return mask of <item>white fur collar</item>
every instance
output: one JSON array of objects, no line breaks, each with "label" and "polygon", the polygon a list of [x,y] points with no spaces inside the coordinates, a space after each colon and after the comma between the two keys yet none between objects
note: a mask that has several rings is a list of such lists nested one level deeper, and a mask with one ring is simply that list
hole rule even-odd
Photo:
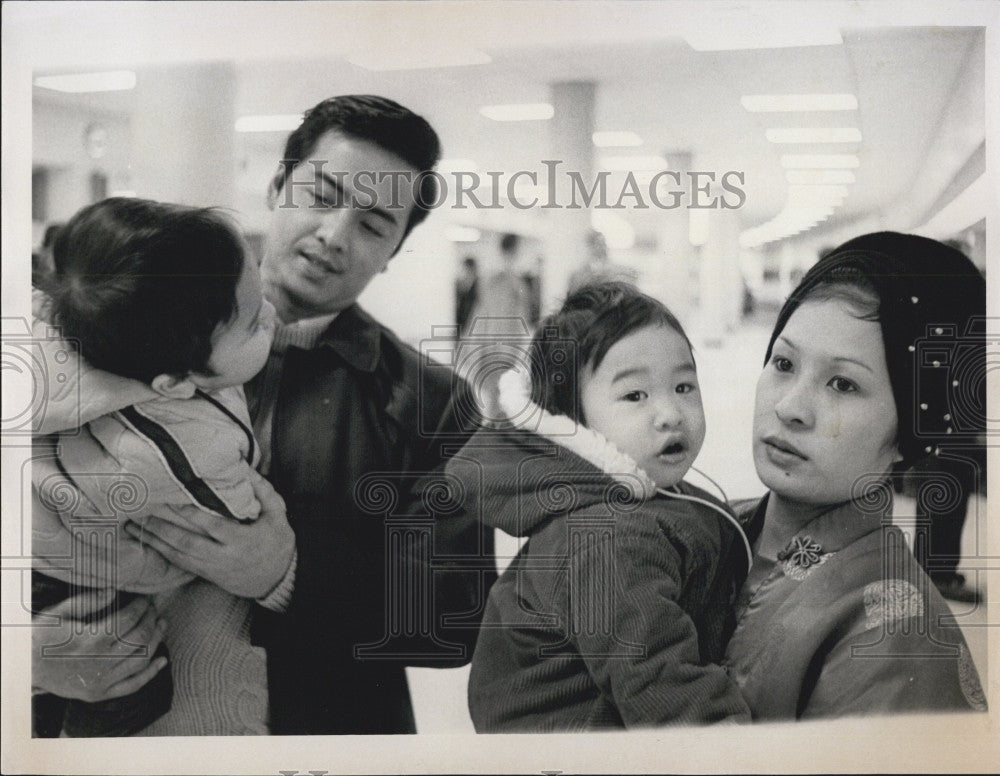
[{"label": "white fur collar", "polygon": [[499,403],[509,422],[516,427],[534,432],[540,436],[573,452],[630,489],[634,496],[645,500],[656,494],[657,488],[650,476],[628,455],[621,451],[603,435],[563,415],[553,415],[531,401],[530,388],[524,375],[516,370],[508,370],[499,379]]}]

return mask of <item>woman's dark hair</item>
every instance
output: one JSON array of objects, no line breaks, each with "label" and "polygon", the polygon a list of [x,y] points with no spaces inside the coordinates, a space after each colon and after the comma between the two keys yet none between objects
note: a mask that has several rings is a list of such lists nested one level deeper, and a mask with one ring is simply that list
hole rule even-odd
[{"label": "woman's dark hair", "polygon": [[160,374],[182,376],[192,372],[207,372],[215,329],[236,315],[236,287],[244,266],[244,244],[235,226],[218,211],[130,198],[110,198],[81,209],[60,232],[53,247],[55,273],[47,288],[53,321],[93,367],[147,382]]},{"label": "woman's dark hair", "polygon": [[372,95],[346,95],[326,99],[306,112],[302,123],[287,139],[284,151],[281,176],[275,183],[279,191],[288,180],[297,165],[311,156],[319,139],[329,131],[337,131],[354,138],[369,141],[394,154],[416,170],[420,184],[420,191],[415,193],[416,201],[408,219],[401,243],[413,228],[427,217],[428,209],[438,198],[437,174],[420,174],[431,172],[441,157],[441,148],[437,134],[425,119],[397,103],[386,98]]},{"label": "woman's dark hair", "polygon": [[615,344],[636,331],[650,327],[667,327],[681,335],[690,349],[691,344],[679,321],[662,303],[625,282],[608,281],[585,285],[567,297],[561,309],[543,320],[539,325],[530,347],[532,401],[552,414],[565,415],[580,423],[585,423],[580,396],[580,377],[584,369],[597,370],[608,352]]}]

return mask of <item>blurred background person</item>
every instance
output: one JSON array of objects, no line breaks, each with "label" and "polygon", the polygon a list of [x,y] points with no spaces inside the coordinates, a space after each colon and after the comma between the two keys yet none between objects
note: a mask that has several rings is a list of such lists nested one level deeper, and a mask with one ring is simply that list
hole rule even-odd
[{"label": "blurred background person", "polygon": [[466,331],[471,313],[478,299],[478,293],[479,279],[476,258],[470,255],[464,257],[459,267],[455,283],[456,322],[459,328],[459,336],[463,335]]},{"label": "blurred background person", "polygon": [[586,262],[571,274],[568,286],[568,295],[572,293],[583,286],[592,283],[613,280],[635,283],[638,275],[634,269],[613,263],[610,259],[606,238],[602,233],[596,230],[592,230],[587,235],[586,242],[588,253]]},{"label": "blurred background person", "polygon": [[520,237],[513,233],[504,233],[499,242],[500,268],[485,281],[470,315],[462,350],[460,374],[468,380],[476,395],[486,420],[498,419],[502,416],[498,403],[498,382],[501,374],[522,361],[523,348],[517,345],[530,339],[533,326],[531,288],[518,269]]}]

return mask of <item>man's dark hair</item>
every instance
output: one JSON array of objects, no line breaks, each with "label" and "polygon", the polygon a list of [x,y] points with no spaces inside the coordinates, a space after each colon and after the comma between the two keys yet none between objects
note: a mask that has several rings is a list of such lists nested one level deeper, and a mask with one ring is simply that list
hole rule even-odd
[{"label": "man's dark hair", "polygon": [[607,281],[585,285],[567,297],[561,309],[545,318],[538,326],[530,347],[532,401],[552,414],[565,415],[580,423],[586,424],[580,396],[580,377],[585,369],[597,370],[612,346],[631,334],[646,327],[667,327],[681,335],[691,349],[691,344],[679,321],[661,302],[641,292],[629,283],[617,281]]},{"label": "man's dark hair", "polygon": [[81,209],[58,234],[53,250],[55,273],[48,288],[53,322],[61,328],[62,336],[78,346],[82,356],[96,368],[147,382],[160,374],[183,376],[191,372],[208,372],[214,330],[236,315],[236,287],[244,266],[244,244],[235,226],[218,211],[130,198],[110,198]]},{"label": "man's dark hair", "polygon": [[432,170],[440,159],[441,151],[438,135],[425,119],[390,99],[372,95],[346,95],[329,98],[307,111],[301,124],[287,139],[282,164],[283,169],[278,190],[287,182],[295,166],[311,156],[319,139],[328,132],[336,131],[357,139],[370,141],[387,151],[396,155],[417,171],[421,189],[415,193],[416,201],[408,219],[401,243],[415,226],[426,218],[429,206],[438,201],[438,183],[436,175],[419,175]]}]

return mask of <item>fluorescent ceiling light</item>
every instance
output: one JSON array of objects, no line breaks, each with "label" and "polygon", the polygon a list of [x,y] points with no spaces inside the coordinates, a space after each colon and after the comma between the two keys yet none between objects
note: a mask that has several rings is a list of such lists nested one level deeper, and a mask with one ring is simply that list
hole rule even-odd
[{"label": "fluorescent ceiling light", "polygon": [[809,185],[834,184],[850,184],[855,182],[855,174],[850,170],[826,169],[791,169],[786,171],[786,179],[790,184]]},{"label": "fluorescent ceiling light", "polygon": [[242,133],[257,132],[268,132],[291,131],[297,128],[303,119],[303,114],[282,114],[278,115],[251,115],[238,118],[235,124],[235,130]]},{"label": "fluorescent ceiling light", "polygon": [[484,106],[480,108],[480,113],[486,117],[496,121],[522,121],[545,120],[551,119],[554,114],[553,106],[548,103],[529,103],[527,104],[511,104]]},{"label": "fluorescent ceiling light", "polygon": [[742,96],[740,100],[744,108],[751,112],[829,111],[850,110],[857,110],[857,99],[855,95],[849,94],[817,94],[754,95]]},{"label": "fluorescent ceiling light", "polygon": [[471,227],[455,225],[448,227],[445,231],[446,238],[453,242],[462,242],[469,243],[479,241],[481,234],[480,230]]},{"label": "fluorescent ceiling light", "polygon": [[774,128],[766,130],[767,141],[774,143],[835,143],[860,142],[862,138],[859,129],[851,127],[841,128]]},{"label": "fluorescent ceiling light", "polygon": [[592,138],[594,145],[598,147],[628,147],[641,146],[643,142],[642,138],[634,132],[630,131],[599,131],[593,133]]},{"label": "fluorescent ceiling light", "polygon": [[694,51],[725,51],[780,48],[825,45],[838,45],[844,43],[840,33],[835,29],[805,29],[796,27],[784,28],[774,27],[763,30],[755,26],[747,25],[727,28],[715,25],[707,25],[701,30],[689,30],[682,35]]},{"label": "fluorescent ceiling light", "polygon": [[374,47],[358,52],[347,57],[349,62],[359,67],[376,72],[400,70],[409,70],[489,64],[493,59],[485,53],[476,49],[449,46],[438,50],[427,50],[417,46],[405,50],[399,49]]},{"label": "fluorescent ceiling light", "polygon": [[39,87],[61,92],[76,93],[114,91],[130,90],[136,86],[137,79],[135,72],[126,70],[41,76],[34,79],[34,85]]},{"label": "fluorescent ceiling light", "polygon": [[663,156],[651,155],[636,155],[632,156],[624,155],[622,156],[607,156],[600,159],[600,168],[611,171],[640,171],[663,170],[667,169],[669,163]]},{"label": "fluorescent ceiling light", "polygon": [[855,169],[859,167],[859,158],[855,155],[831,154],[787,154],[781,156],[781,166],[787,169]]}]

